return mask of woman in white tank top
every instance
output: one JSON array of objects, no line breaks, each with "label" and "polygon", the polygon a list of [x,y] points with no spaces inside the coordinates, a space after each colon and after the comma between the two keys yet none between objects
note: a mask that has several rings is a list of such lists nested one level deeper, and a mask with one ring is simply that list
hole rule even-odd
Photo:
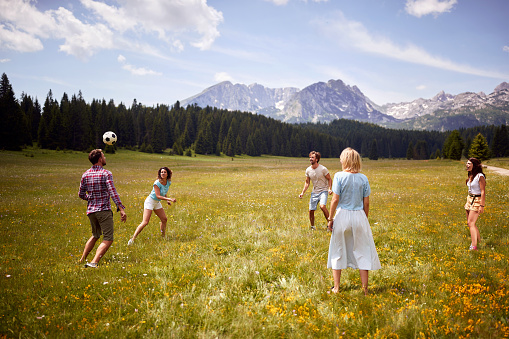
[{"label": "woman in white tank top", "polygon": [[465,206],[467,221],[471,236],[471,241],[470,250],[477,250],[477,247],[480,240],[480,232],[476,225],[476,222],[480,214],[484,212],[485,202],[485,194],[486,180],[482,168],[481,162],[475,158],[469,158],[466,164],[466,169],[468,172],[468,177],[465,184],[468,186],[468,194]]}]

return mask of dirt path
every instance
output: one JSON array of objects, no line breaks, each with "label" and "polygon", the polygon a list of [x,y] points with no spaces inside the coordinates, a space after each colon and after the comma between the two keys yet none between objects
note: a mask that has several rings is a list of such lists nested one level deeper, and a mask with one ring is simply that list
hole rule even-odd
[{"label": "dirt path", "polygon": [[490,166],[486,166],[487,169],[501,175],[509,176],[509,170],[507,169],[496,167]]}]

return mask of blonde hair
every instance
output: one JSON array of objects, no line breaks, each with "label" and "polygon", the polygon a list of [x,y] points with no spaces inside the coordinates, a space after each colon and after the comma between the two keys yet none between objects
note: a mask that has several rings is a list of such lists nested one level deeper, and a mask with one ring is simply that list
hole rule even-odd
[{"label": "blonde hair", "polygon": [[362,167],[362,161],[361,157],[358,152],[353,149],[349,147],[346,147],[342,152],[340,156],[340,161],[342,166],[342,170],[345,171],[352,172],[357,173],[355,172],[360,172]]}]

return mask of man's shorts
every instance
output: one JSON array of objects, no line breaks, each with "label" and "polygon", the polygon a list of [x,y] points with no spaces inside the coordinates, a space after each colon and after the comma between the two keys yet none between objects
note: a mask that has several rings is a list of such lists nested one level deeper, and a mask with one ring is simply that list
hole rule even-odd
[{"label": "man's shorts", "polygon": [[113,241],[113,213],[110,209],[106,211],[100,211],[89,214],[88,215],[92,228],[92,233],[94,237],[98,239],[103,235],[103,240],[109,241]]},{"label": "man's shorts", "polygon": [[163,209],[161,202],[156,200],[155,200],[149,196],[148,196],[145,201],[144,204],[144,209],[153,210]]},{"label": "man's shorts", "polygon": [[320,205],[326,205],[327,203],[328,195],[328,191],[323,191],[319,193],[311,193],[311,195],[309,205],[309,210],[316,210],[317,208],[318,202],[320,202]]}]

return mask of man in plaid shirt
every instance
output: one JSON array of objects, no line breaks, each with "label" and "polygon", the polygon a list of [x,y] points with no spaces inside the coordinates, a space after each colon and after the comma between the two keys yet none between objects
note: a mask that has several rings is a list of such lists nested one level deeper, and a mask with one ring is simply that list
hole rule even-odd
[{"label": "man in plaid shirt", "polygon": [[89,217],[92,228],[92,236],[87,242],[82,256],[79,262],[83,262],[94,247],[98,239],[103,235],[103,241],[99,246],[92,262],[85,264],[85,267],[96,267],[101,258],[103,257],[113,242],[113,213],[111,209],[110,197],[112,198],[121,214],[121,221],[125,222],[127,217],[122,204],[114,186],[112,173],[102,167],[106,165],[106,160],[104,154],[101,149],[95,149],[90,152],[89,159],[93,166],[83,174],[80,185],[79,194],[80,198],[87,201],[87,216]]}]

